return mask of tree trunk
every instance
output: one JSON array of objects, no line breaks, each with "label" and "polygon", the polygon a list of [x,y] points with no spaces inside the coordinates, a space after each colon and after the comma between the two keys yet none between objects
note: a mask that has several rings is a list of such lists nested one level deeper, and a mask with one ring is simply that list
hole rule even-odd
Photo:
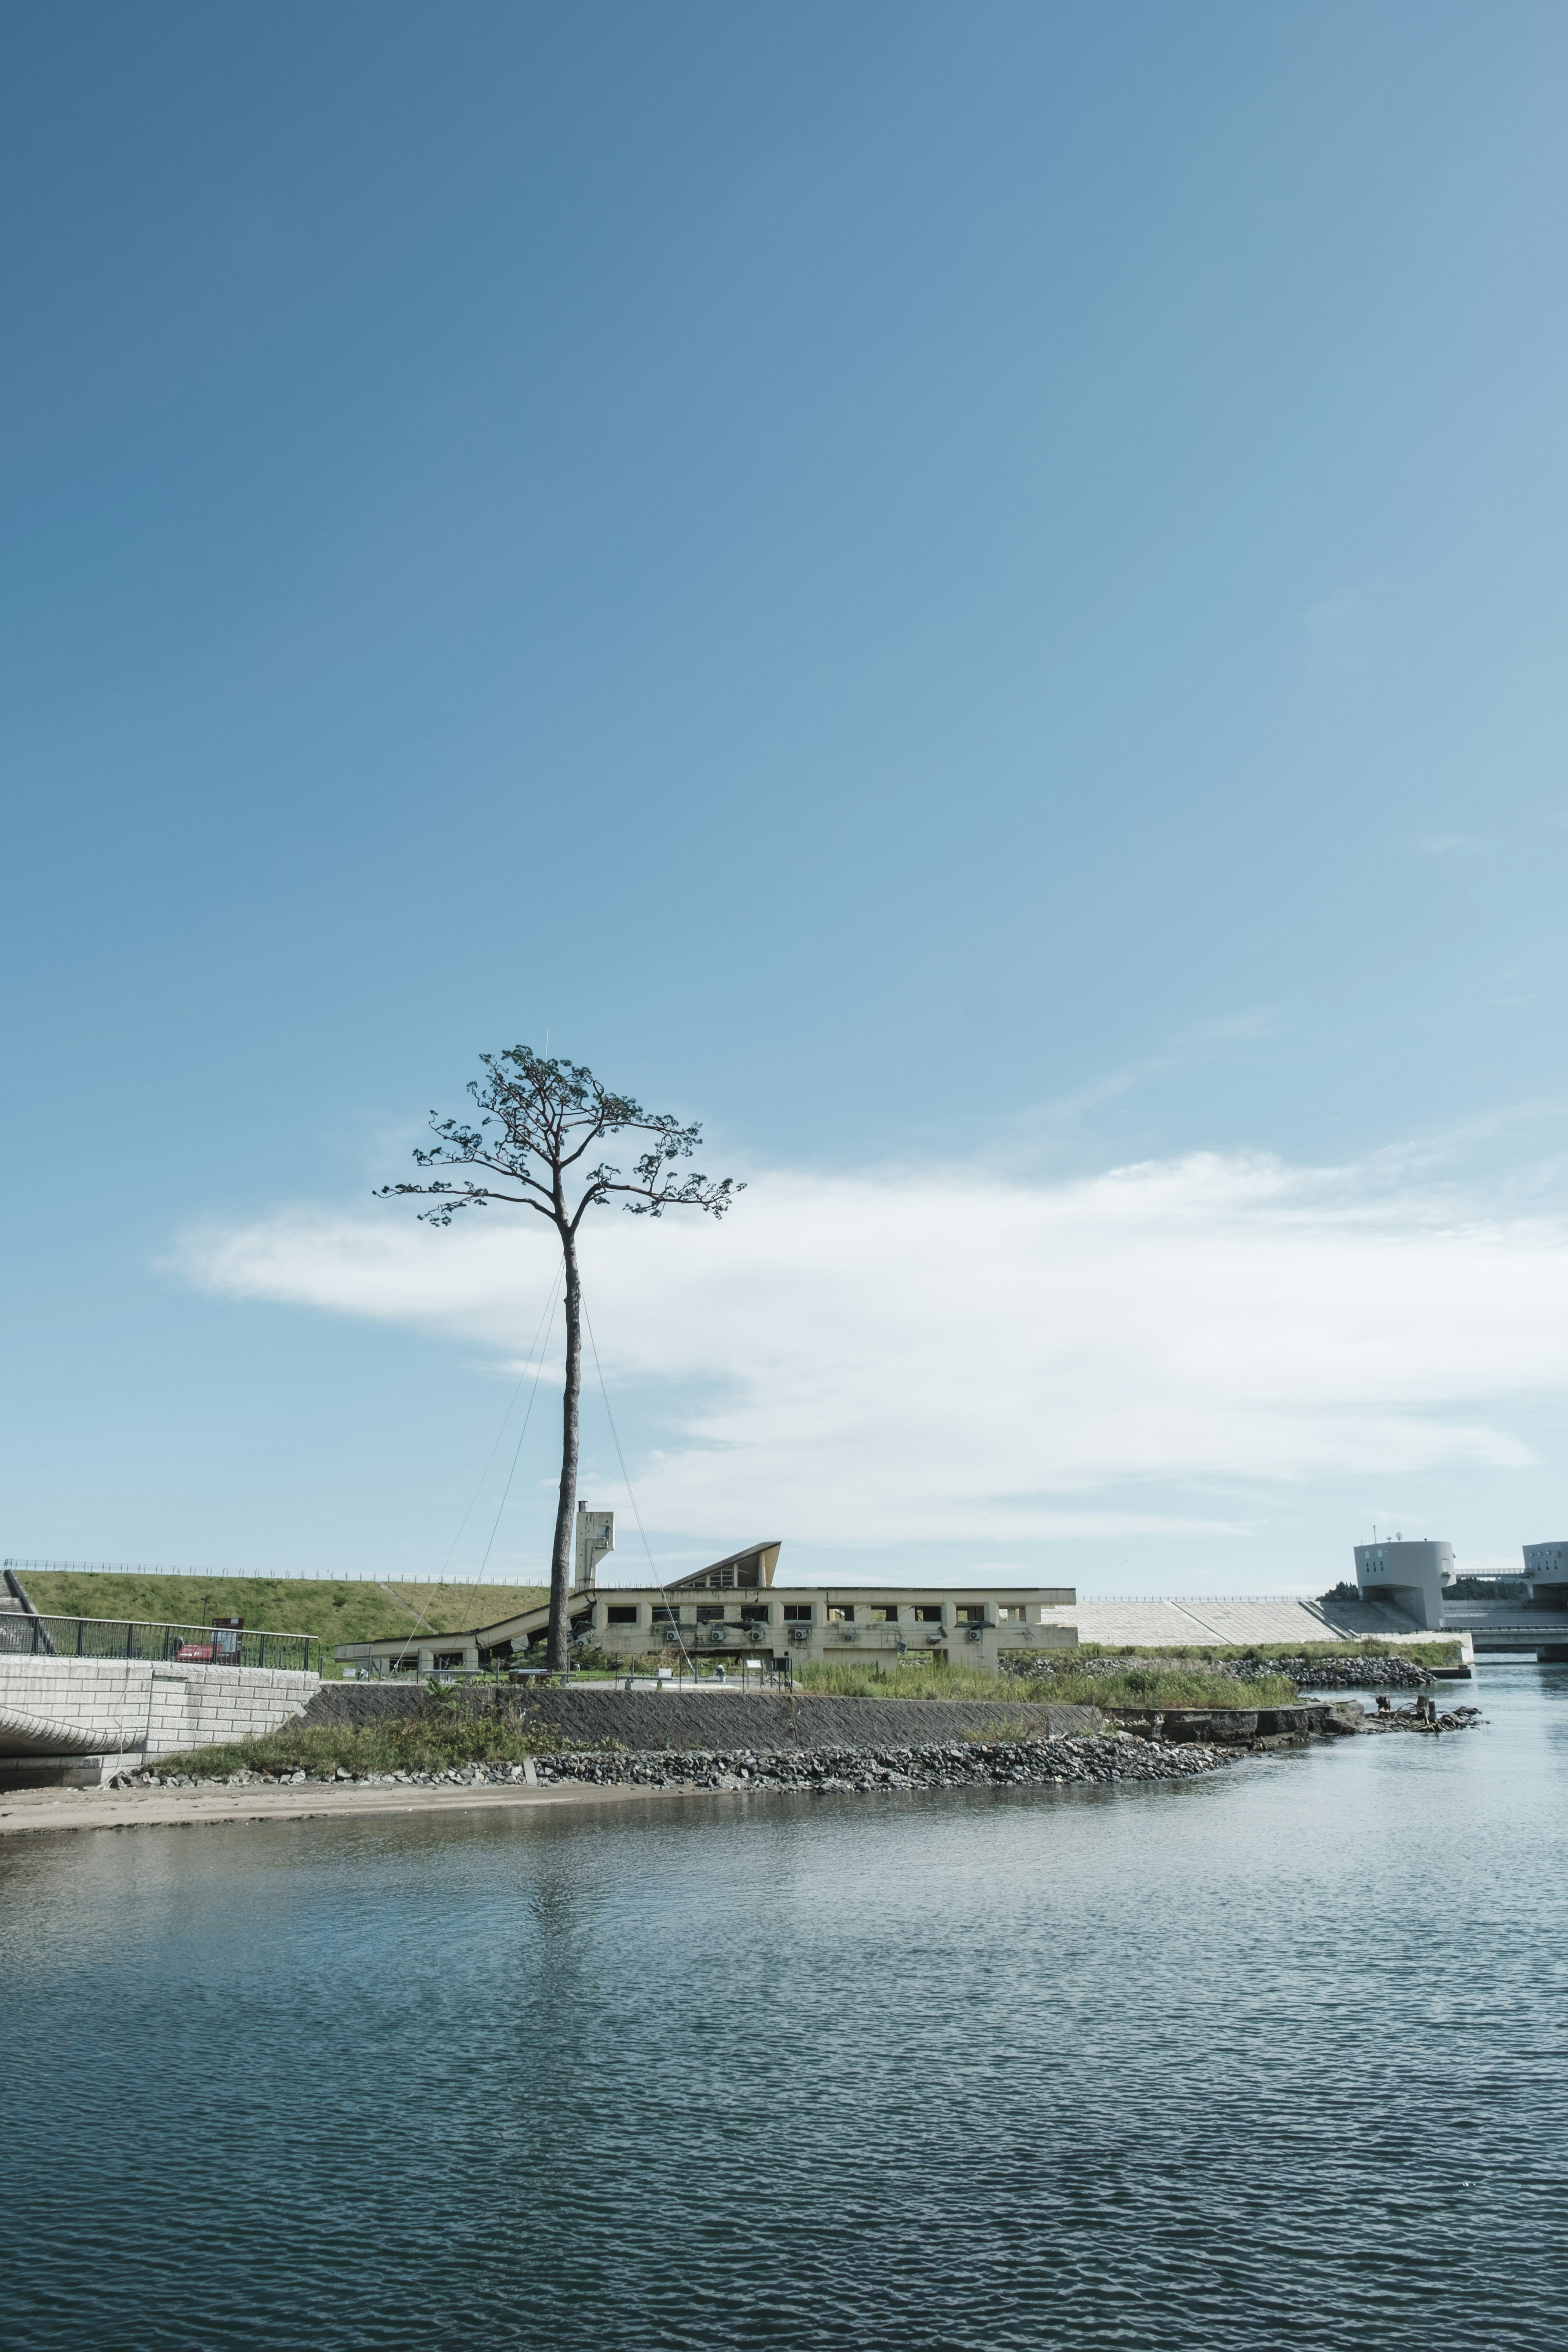
[{"label": "tree trunk", "polygon": [[552,1560],[550,1612],[546,1663],[552,1671],[563,1671],[569,1664],[568,1594],[570,1590],[578,1468],[581,1365],[581,1297],[574,1234],[564,1223],[560,1227],[565,1267],[565,1371],[563,1404],[563,1450],[561,1480]]}]

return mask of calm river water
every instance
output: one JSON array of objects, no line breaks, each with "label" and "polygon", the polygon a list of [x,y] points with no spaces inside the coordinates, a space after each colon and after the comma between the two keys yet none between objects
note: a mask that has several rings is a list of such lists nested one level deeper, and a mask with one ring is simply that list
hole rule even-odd
[{"label": "calm river water", "polygon": [[1243,1765],[1201,1783],[1119,1792],[675,1799],[567,1813],[71,1834],[8,1842],[0,1857],[0,1964],[5,1999],[4,2336],[10,2352],[301,2352],[301,2347],[560,2352],[1068,2352],[1548,2347],[1564,2341],[1568,2224],[1568,1668],[1482,1667],[1486,1728],[1460,1738],[1369,1739]]}]

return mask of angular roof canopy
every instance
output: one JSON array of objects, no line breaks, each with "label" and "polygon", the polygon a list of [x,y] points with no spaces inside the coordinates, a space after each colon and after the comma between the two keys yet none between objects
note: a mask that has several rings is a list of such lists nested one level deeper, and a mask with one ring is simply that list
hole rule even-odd
[{"label": "angular roof canopy", "polygon": [[767,1539],[742,1549],[687,1576],[669,1580],[665,1589],[670,1591],[766,1588],[772,1586],[783,1539]]}]

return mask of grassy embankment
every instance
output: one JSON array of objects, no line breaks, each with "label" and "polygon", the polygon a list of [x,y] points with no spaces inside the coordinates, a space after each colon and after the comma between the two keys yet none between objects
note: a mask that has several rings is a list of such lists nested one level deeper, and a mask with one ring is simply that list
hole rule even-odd
[{"label": "grassy embankment", "polygon": [[[374,1725],[289,1723],[264,1736],[160,1759],[154,1769],[161,1773],[183,1772],[196,1778],[220,1778],[242,1770],[269,1774],[300,1769],[331,1777],[341,1766],[353,1772],[438,1771],[469,1763],[521,1763],[528,1756],[558,1752],[567,1745],[550,1725],[525,1727],[515,1707],[476,1707],[465,1703],[460,1689],[436,1687],[417,1715]],[[574,1748],[617,1748],[621,1742],[572,1742]]]},{"label": "grassy embankment", "polygon": [[805,1664],[800,1679],[805,1691],[837,1696],[1020,1702],[1139,1708],[1153,1706],[1235,1709],[1287,1705],[1297,1696],[1296,1685],[1282,1675],[1268,1675],[1244,1680],[1177,1659],[1169,1666],[1132,1667],[1124,1675],[1086,1676],[1063,1664],[1029,1676],[1010,1672],[1000,1676],[986,1670],[911,1664],[887,1669],[830,1662]]},{"label": "grassy embankment", "polygon": [[[1411,1642],[1366,1637],[1359,1641],[1258,1643],[1245,1645],[1196,1645],[1160,1649],[1154,1653],[1133,1645],[1113,1646],[1082,1642],[1068,1655],[1075,1660],[1155,1657],[1178,1663],[1219,1664],[1239,1661],[1319,1658],[1350,1659],[1394,1655],[1431,1669],[1456,1666],[1460,1663],[1461,1644],[1453,1639]],[[1043,1671],[1052,1670],[1042,1660]]]},{"label": "grassy embankment", "polygon": [[386,1581],[221,1577],[195,1574],[136,1575],[109,1572],[35,1570],[24,1572],[26,1589],[38,1610],[45,1614],[205,1626],[216,1616],[240,1616],[251,1629],[319,1635],[326,1646],[324,1667],[328,1679],[341,1673],[330,1654],[333,1643],[416,1635],[425,1628],[439,1634],[498,1622],[548,1597],[543,1588],[464,1584],[401,1584],[392,1578]]},{"label": "grassy embankment", "polygon": [[[1461,1646],[1453,1641],[1393,1644],[1374,1639],[1357,1643],[1274,1643],[1149,1650],[1083,1643],[1073,1650],[1022,1657],[998,1676],[983,1670],[911,1661],[889,1667],[825,1661],[802,1666],[804,1687],[832,1696],[966,1698],[1018,1698],[1115,1708],[1157,1706],[1242,1709],[1287,1704],[1297,1696],[1298,1683],[1268,1668],[1281,1660],[1355,1658],[1397,1654],[1430,1669],[1458,1664]],[[1123,1672],[1106,1671],[1125,1660]]]}]

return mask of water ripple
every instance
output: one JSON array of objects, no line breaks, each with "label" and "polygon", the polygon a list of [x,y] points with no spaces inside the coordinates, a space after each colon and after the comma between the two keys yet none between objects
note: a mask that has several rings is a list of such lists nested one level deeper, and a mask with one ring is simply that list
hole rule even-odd
[{"label": "water ripple", "polygon": [[0,1958],[6,1991],[5,2305],[9,2352],[1258,2352],[1290,2343],[1315,2352],[1536,2352],[1555,2338],[1565,2256],[1568,1675],[1494,1667],[1483,1681],[1489,1728],[1447,1743],[1369,1739],[1181,1787],[1092,1795],[972,1792],[885,1801],[747,1798],[554,1817],[477,1816],[42,1838],[0,1855]]}]

